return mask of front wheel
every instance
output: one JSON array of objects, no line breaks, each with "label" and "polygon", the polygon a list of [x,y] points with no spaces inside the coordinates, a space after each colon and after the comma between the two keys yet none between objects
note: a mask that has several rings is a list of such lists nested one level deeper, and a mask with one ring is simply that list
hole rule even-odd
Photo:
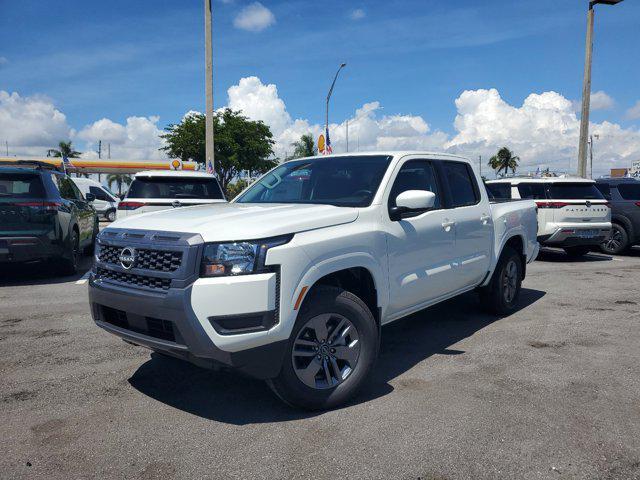
[{"label": "front wheel", "polygon": [[306,409],[328,409],[342,404],[352,397],[364,383],[371,371],[377,356],[379,343],[379,331],[372,313],[362,300],[348,291],[334,287],[318,287],[305,301],[292,332],[282,368],[279,376],[267,382],[280,398],[288,404]]},{"label": "front wheel", "polygon": [[599,246],[604,253],[611,255],[617,255],[627,250],[629,246],[629,237],[624,227],[621,225],[614,223],[611,230],[610,237]]},{"label": "front wheel", "polygon": [[112,222],[114,222],[116,218],[116,211],[117,210],[113,209],[107,212],[105,216],[107,221]]},{"label": "front wheel", "polygon": [[590,252],[591,248],[592,247],[586,246],[576,246],[572,247],[565,247],[564,249],[567,255],[572,258],[576,258],[576,259],[584,256]]},{"label": "front wheel", "polygon": [[521,255],[513,249],[509,247],[505,247],[494,272],[489,285],[480,289],[480,297],[482,305],[485,309],[494,314],[503,315],[509,314],[515,310],[518,302],[521,289],[522,276],[523,268]]}]

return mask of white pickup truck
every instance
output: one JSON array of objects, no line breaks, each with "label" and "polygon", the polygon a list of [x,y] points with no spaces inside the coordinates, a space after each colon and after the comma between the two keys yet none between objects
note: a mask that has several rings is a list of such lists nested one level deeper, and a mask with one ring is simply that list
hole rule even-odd
[{"label": "white pickup truck", "polygon": [[477,290],[483,303],[498,314],[507,314],[516,307],[526,266],[538,253],[535,203],[530,200],[490,204],[485,187],[466,159],[453,155],[416,152],[391,152],[304,158],[283,163],[262,177],[232,202],[150,213],[116,221],[99,234],[89,286],[90,309],[97,325],[129,342],[204,366],[226,365],[265,380],[286,403],[305,408],[329,408],[347,401],[365,381],[379,352],[381,326],[429,306],[471,290]]}]

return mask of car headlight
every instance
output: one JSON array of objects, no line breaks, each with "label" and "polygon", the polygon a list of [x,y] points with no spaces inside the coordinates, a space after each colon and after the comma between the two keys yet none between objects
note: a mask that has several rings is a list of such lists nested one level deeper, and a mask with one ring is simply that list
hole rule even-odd
[{"label": "car headlight", "polygon": [[292,235],[259,240],[243,241],[205,244],[201,265],[201,276],[210,277],[251,274],[267,271],[265,266],[266,254],[270,248],[290,242]]}]

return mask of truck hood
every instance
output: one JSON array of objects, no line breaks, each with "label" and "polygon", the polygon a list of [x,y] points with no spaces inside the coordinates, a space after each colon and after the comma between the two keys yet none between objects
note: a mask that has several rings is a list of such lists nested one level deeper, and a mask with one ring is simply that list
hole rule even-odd
[{"label": "truck hood", "polygon": [[358,218],[358,209],[325,205],[295,204],[254,204],[220,203],[215,204],[186,207],[126,217],[111,224],[108,228],[117,228],[192,233],[200,234],[206,242],[234,240],[250,240],[294,233],[353,222]]}]

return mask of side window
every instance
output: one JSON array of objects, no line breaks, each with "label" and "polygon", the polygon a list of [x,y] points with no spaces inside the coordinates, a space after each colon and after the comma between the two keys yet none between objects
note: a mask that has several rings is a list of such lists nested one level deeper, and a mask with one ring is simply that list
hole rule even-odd
[{"label": "side window", "polygon": [[492,199],[500,200],[511,199],[511,183],[491,183],[489,184],[485,184],[487,188],[488,193],[494,198]]},{"label": "side window", "polygon": [[438,187],[435,171],[432,163],[424,160],[411,160],[404,163],[397,175],[390,193],[388,205],[391,208],[396,206],[396,198],[401,193],[410,190],[427,190],[433,192],[436,196],[434,205],[434,209],[441,209],[441,193]]},{"label": "side window", "polygon": [[611,189],[609,184],[601,183],[596,183],[595,185],[596,187],[602,194],[606,199],[611,200]]},{"label": "side window", "polygon": [[546,197],[544,184],[540,183],[521,183],[517,186],[521,199],[545,199]]},{"label": "side window", "polygon": [[91,186],[89,188],[89,192],[95,195],[96,199],[106,201],[111,201],[111,199],[107,197],[107,196],[103,190],[97,187]]},{"label": "side window", "polygon": [[83,199],[79,191],[73,182],[69,178],[58,175],[54,175],[53,177],[56,184],[60,192],[60,196],[65,199],[70,200],[76,200]]},{"label": "side window", "polygon": [[471,169],[466,163],[460,162],[444,161],[442,164],[442,169],[449,187],[449,191],[451,198],[451,208],[474,205],[480,202],[480,196],[475,178]]}]

